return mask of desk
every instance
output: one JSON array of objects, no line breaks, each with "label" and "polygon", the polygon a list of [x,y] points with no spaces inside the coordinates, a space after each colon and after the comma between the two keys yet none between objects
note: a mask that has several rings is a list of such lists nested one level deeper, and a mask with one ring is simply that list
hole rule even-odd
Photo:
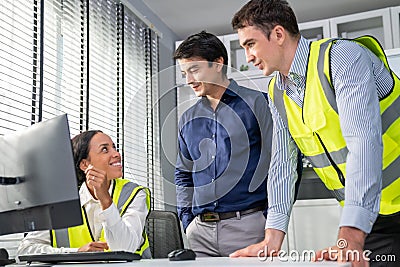
[{"label": "desk", "polygon": [[[216,257],[212,257],[208,258],[198,258],[193,261],[170,261],[167,259],[145,259],[138,261],[123,263],[107,263],[109,264],[99,263],[60,264],[54,265],[57,267],[127,267],[135,266],[140,267],[146,267],[150,266],[155,267],[167,267],[165,266],[174,267],[215,267],[213,266],[221,267],[240,266],[244,267],[251,266],[271,266],[269,267],[282,266],[307,267],[351,267],[351,263],[340,264],[333,262],[283,262],[278,260],[278,258],[271,259],[269,258],[265,261],[260,261],[257,257],[249,258],[238,258]],[[23,265],[7,265],[7,267],[20,267]],[[44,266],[43,264],[32,264],[29,266]],[[45,266],[52,266],[46,264]]]}]

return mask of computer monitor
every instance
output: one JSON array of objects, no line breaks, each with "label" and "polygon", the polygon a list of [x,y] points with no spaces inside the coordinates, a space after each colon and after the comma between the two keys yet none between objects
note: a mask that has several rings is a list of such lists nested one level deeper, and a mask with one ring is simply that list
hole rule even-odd
[{"label": "computer monitor", "polygon": [[35,124],[21,131],[17,131],[9,135],[0,136],[0,235],[41,230],[65,228],[82,224],[82,217],[76,175],[74,165],[67,115],[65,114],[49,120]]}]

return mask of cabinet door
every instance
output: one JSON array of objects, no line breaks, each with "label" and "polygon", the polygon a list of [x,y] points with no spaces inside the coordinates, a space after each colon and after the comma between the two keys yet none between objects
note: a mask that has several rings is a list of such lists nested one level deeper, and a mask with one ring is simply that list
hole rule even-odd
[{"label": "cabinet door", "polygon": [[331,19],[330,22],[331,27],[330,28],[332,37],[354,38],[363,35],[371,35],[378,39],[382,46],[386,49],[390,49],[393,47],[392,34],[390,12],[390,8],[383,8],[385,9],[380,9],[366,12],[358,13],[350,15],[337,17]]},{"label": "cabinet door", "polygon": [[400,48],[395,49],[387,50],[385,51],[388,61],[389,65],[394,72],[395,72],[398,77],[400,77]]},{"label": "cabinet door", "polygon": [[391,15],[392,30],[393,44],[393,48],[400,48],[400,6],[396,7],[390,7]]},{"label": "cabinet door", "polygon": [[327,38],[330,37],[330,26],[329,21],[330,20],[326,19],[325,20],[321,20],[302,23],[299,24],[299,28],[301,35],[308,39],[312,41],[315,41],[323,38]]},{"label": "cabinet door", "polygon": [[228,52],[228,77],[233,78],[236,80],[243,80],[251,78],[255,76],[262,76],[262,72],[258,68],[254,67],[252,63],[248,63],[246,57],[244,49],[240,45],[239,39],[237,34],[231,34],[229,35],[225,35],[223,40]]},{"label": "cabinet door", "polygon": [[337,199],[330,199],[300,200],[297,200],[293,208],[289,225],[288,238],[289,250],[295,250],[301,253],[306,250],[312,250],[316,251],[330,246],[335,245],[337,237],[339,223],[342,209],[336,200]]}]

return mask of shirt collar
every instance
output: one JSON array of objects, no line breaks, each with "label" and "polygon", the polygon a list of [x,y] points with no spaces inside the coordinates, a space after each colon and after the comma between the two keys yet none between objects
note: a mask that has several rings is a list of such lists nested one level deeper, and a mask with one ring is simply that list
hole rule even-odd
[{"label": "shirt collar", "polygon": [[294,73],[300,75],[300,76],[304,76],[306,75],[307,63],[310,47],[310,41],[301,36],[300,40],[299,41],[293,61],[289,71],[289,76]]},{"label": "shirt collar", "polygon": [[[239,90],[240,92],[240,87],[237,83],[237,82],[232,79],[229,79],[230,82],[224,93],[221,98],[222,99],[226,99],[228,96],[228,98],[233,97],[237,97]],[[209,103],[209,102],[206,96],[203,96],[201,99],[202,102],[203,100],[203,103]]]},{"label": "shirt collar", "polygon": [[231,79],[228,80],[230,80],[230,84],[229,84],[227,89],[224,94],[226,94],[233,97],[237,96],[239,91],[240,91],[240,87],[235,80]]},{"label": "shirt collar", "polygon": [[280,73],[277,77],[278,84],[283,84],[286,78],[290,80],[296,84],[297,85],[295,80],[294,78],[295,76],[299,76],[303,78],[305,80],[306,73],[307,69],[307,65],[308,57],[310,49],[310,45],[311,41],[308,40],[301,36],[296,50],[295,55],[290,68],[289,73],[287,77]]}]

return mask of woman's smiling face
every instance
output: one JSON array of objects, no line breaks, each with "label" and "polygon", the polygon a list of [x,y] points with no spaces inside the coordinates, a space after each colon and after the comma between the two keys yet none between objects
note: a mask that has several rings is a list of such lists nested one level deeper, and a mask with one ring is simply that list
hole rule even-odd
[{"label": "woman's smiling face", "polygon": [[106,172],[107,179],[110,180],[122,177],[122,170],[121,157],[120,153],[116,150],[115,145],[109,136],[103,133],[98,133],[93,136],[90,142],[89,149],[89,154],[87,159],[89,163],[95,167],[100,169]]}]

